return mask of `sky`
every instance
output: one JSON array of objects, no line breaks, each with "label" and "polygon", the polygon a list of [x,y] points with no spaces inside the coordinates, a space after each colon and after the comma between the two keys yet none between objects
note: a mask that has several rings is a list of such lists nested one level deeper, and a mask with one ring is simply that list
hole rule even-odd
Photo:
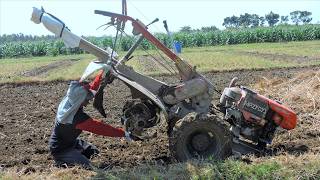
[{"label": "sky", "polygon": [[[128,11],[128,15],[138,19],[147,24],[156,18],[161,20],[150,27],[150,32],[166,32],[161,21],[167,20],[170,31],[177,31],[184,26],[190,26],[194,29],[200,28],[206,26],[215,26],[223,30],[223,18],[234,15],[238,16],[245,13],[256,14],[263,16],[271,11],[282,15],[286,15],[295,10],[304,10],[312,12],[313,19],[312,23],[320,23],[320,0],[127,0]],[[66,25],[70,28],[72,32],[78,35],[93,36],[112,35],[115,31],[112,27],[104,31],[103,28],[96,30],[101,25],[107,23],[110,19],[103,16],[94,14],[94,10],[101,10],[121,13],[121,0],[0,0],[0,35],[21,33],[30,35],[50,35],[51,33],[42,26],[35,24],[30,20],[32,11],[32,7],[43,7],[47,11],[64,21]],[[131,26],[128,22],[127,26]]]}]

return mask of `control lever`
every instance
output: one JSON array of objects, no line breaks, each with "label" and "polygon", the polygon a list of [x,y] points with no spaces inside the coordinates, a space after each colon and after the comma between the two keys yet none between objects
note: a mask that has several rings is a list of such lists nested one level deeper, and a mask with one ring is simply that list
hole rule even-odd
[{"label": "control lever", "polygon": [[166,30],[168,34],[169,32],[169,30],[167,25],[167,21],[165,20],[163,21],[164,27]]},{"label": "control lever", "polygon": [[171,46],[175,54],[179,54],[177,52],[177,49],[175,47],[172,33],[170,32],[168,27],[167,22],[166,20],[163,21],[164,27],[166,30],[168,37],[169,37]]},{"label": "control lever", "polygon": [[159,19],[157,18],[151,22],[147,25],[145,26],[147,27],[152,24],[159,21]]},{"label": "control lever", "polygon": [[[135,50],[141,43],[143,41],[144,37],[143,35],[140,35],[138,39],[137,40],[128,51],[124,57],[122,57],[124,58],[120,60],[118,64],[123,63],[123,64],[132,58],[131,54],[132,56],[132,54]],[[157,18],[151,22],[147,25],[145,26],[146,28],[150,25],[154,23],[159,21],[159,19]],[[133,29],[133,34],[136,33],[137,33],[139,32],[135,32]]]}]

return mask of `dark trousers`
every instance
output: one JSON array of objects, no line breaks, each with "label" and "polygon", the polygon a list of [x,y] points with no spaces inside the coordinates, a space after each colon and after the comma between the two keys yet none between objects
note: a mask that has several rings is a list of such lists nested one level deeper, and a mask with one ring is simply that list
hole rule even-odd
[{"label": "dark trousers", "polygon": [[57,166],[62,167],[68,167],[76,165],[80,165],[86,168],[91,168],[90,158],[94,155],[99,154],[98,150],[94,145],[90,144],[85,141],[78,139],[75,147],[71,148],[69,148],[61,152],[52,154],[56,163]]}]

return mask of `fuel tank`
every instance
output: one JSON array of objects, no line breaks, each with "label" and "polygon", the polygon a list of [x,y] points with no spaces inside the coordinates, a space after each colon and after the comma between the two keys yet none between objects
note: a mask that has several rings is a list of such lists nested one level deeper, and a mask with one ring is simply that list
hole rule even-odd
[{"label": "fuel tank", "polygon": [[297,117],[296,113],[289,108],[277,102],[259,94],[245,87],[242,87],[241,90],[242,97],[240,101],[239,106],[246,120],[259,124],[264,125],[263,119],[269,120],[273,120],[276,124],[285,129],[290,130],[295,128],[297,123]]},{"label": "fuel tank", "polygon": [[272,109],[275,113],[272,118],[276,124],[285,129],[290,130],[295,128],[297,124],[297,117],[296,113],[289,108],[273,100],[267,98],[261,95],[257,95],[260,96],[258,97],[265,100],[268,104],[270,109]]}]

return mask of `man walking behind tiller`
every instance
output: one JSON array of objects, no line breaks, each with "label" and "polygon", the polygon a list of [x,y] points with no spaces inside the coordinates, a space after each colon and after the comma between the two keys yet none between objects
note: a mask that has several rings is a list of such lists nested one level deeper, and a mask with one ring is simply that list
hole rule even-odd
[{"label": "man walking behind tiller", "polygon": [[57,166],[61,166],[65,165],[69,166],[76,165],[81,165],[87,168],[91,168],[90,157],[93,155],[99,153],[98,149],[94,146],[78,138],[82,131],[82,130],[91,132],[100,135],[112,137],[125,137],[129,141],[136,138],[122,129],[118,128],[115,128],[100,121],[92,118],[83,111],[83,106],[86,106],[94,97],[96,91],[99,87],[102,79],[102,73],[99,73],[91,84],[77,81],[71,81],[66,95],[60,103],[58,109],[55,122],[55,125],[50,138],[49,143],[50,152],[53,156]]}]

